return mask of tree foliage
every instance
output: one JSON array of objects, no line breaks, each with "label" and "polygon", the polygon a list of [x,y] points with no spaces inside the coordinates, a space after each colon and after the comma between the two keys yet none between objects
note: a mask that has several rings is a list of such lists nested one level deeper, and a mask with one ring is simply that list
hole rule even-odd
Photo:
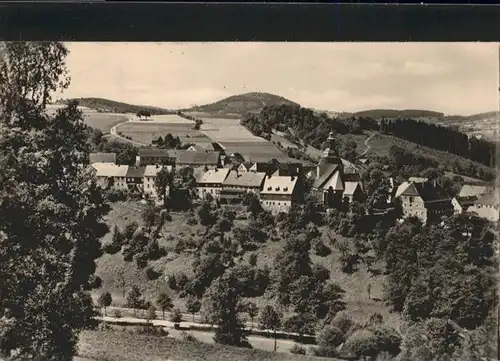
[{"label": "tree foliage", "polygon": [[54,92],[65,88],[70,83],[64,61],[68,51],[61,42],[10,42],[4,45],[0,60],[0,287],[0,318],[6,320],[0,331],[1,347],[6,355],[16,349],[22,358],[39,357],[44,360],[70,360],[74,354],[79,332],[95,325],[92,299],[87,292],[101,283],[94,274],[96,266],[95,261],[101,254],[100,238],[108,231],[102,220],[107,210],[91,170],[79,166],[87,162],[90,150],[82,114],[74,101],[51,116],[44,110]]}]

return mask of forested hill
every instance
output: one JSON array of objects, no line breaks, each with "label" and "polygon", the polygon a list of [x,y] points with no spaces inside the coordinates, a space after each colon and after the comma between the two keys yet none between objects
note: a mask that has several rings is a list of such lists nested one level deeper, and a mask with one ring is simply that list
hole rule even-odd
[{"label": "forested hill", "polygon": [[271,106],[284,104],[288,105],[297,106],[300,105],[283,97],[268,93],[253,92],[232,96],[207,105],[197,106],[183,110],[186,111],[207,112],[208,113],[222,115],[244,115],[248,113],[258,113],[266,106]]},{"label": "forested hill", "polygon": [[[404,140],[413,144],[430,148],[457,156],[452,162],[463,164],[459,167],[460,174],[468,175],[473,177],[482,175],[486,172],[490,172],[489,179],[492,171],[489,167],[495,164],[495,144],[489,141],[474,138],[447,127],[431,124],[417,120],[405,118],[390,120],[386,120],[379,122],[370,117],[358,116],[353,116],[349,118],[332,117],[325,113],[318,113],[312,110],[298,106],[281,105],[265,107],[259,114],[248,114],[241,123],[256,135],[266,137],[275,130],[284,132],[287,137],[319,149],[324,148],[326,139],[331,131],[337,134],[363,135],[367,131],[388,137],[392,136]],[[434,166],[436,161],[412,158],[415,164],[424,163]],[[451,170],[451,164],[443,162],[437,165],[456,173],[457,169]],[[476,165],[466,164],[465,159],[476,162]],[[486,167],[478,166],[479,163]]]},{"label": "forested hill", "polygon": [[104,112],[119,113],[132,113],[134,114],[141,110],[148,110],[152,115],[169,114],[175,113],[175,111],[162,108],[158,107],[142,105],[135,105],[111,100],[100,98],[77,98],[73,99],[67,99],[58,101],[59,104],[67,104],[71,101],[77,101],[80,106],[84,106],[93,109]]}]

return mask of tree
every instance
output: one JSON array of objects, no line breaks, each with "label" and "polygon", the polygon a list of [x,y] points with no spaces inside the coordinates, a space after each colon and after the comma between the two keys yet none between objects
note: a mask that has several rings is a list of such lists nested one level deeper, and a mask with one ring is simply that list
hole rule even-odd
[{"label": "tree", "polygon": [[316,340],[319,350],[320,355],[333,357],[336,356],[336,348],[344,342],[345,342],[345,338],[343,333],[339,328],[332,326],[326,326],[321,330],[317,336]]},{"label": "tree", "polygon": [[148,202],[147,207],[143,210],[142,214],[142,218],[147,229],[150,231],[151,229],[155,224],[157,220],[157,214],[156,209],[153,203],[154,202]]},{"label": "tree", "polygon": [[173,172],[168,171],[167,167],[163,167],[157,174],[155,181],[155,188],[159,198],[163,200],[164,204],[164,208],[168,208],[168,198],[169,198],[167,193],[171,192],[173,184]]},{"label": "tree", "polygon": [[104,309],[104,314],[106,317],[106,308],[110,306],[112,302],[112,297],[110,293],[109,292],[105,292],[101,294],[98,300],[98,305]]},{"label": "tree", "polygon": [[136,310],[141,308],[144,302],[142,299],[142,295],[138,287],[134,285],[127,294],[126,299],[126,303],[127,307],[132,308],[134,312],[134,316],[136,316]]},{"label": "tree", "polygon": [[158,307],[159,307],[163,314],[163,319],[165,319],[165,311],[170,311],[173,307],[174,306],[171,298],[165,293],[160,293],[157,298],[156,303]]},{"label": "tree", "polygon": [[252,327],[253,327],[255,317],[258,315],[259,309],[257,305],[253,302],[248,302],[246,308],[249,318],[250,316]]},{"label": "tree", "polygon": [[188,312],[192,314],[192,321],[194,322],[195,319],[194,318],[195,314],[200,311],[201,307],[201,303],[198,299],[193,296],[190,296],[186,301],[186,307]]},{"label": "tree", "polygon": [[297,333],[299,336],[299,341],[301,341],[303,335],[313,335],[315,332],[315,327],[317,322],[317,318],[313,315],[309,313],[302,313],[292,316],[285,321],[284,327],[287,331]]},{"label": "tree", "polygon": [[244,330],[244,326],[238,314],[245,309],[241,299],[241,287],[239,281],[230,268],[224,274],[213,282],[207,291],[205,299],[206,303],[206,309],[209,313],[209,317],[217,327],[214,337],[214,341],[220,344],[244,347],[250,347]]},{"label": "tree", "polygon": [[156,309],[154,305],[150,305],[148,308],[147,313],[147,320],[148,322],[152,320],[156,319]]},{"label": "tree", "polygon": [[170,319],[175,325],[177,328],[179,324],[179,323],[183,321],[183,317],[182,313],[179,308],[175,308],[172,313]]},{"label": "tree", "polygon": [[91,170],[78,165],[87,163],[90,150],[86,128],[76,102],[72,102],[52,116],[44,111],[54,92],[64,90],[69,84],[65,62],[68,51],[61,42],[11,42],[4,44],[0,57],[0,284],[0,318],[4,319],[0,332],[1,348],[5,356],[15,349],[19,358],[32,358],[72,360],[81,329],[97,326],[92,300],[88,291],[100,285],[100,279],[95,276],[96,260],[102,253],[100,239],[109,231],[101,220],[108,210]]},{"label": "tree", "polygon": [[269,330],[274,331],[275,341],[274,348],[275,353],[277,349],[277,331],[281,326],[281,324],[283,317],[282,313],[278,311],[274,306],[266,305],[261,312],[260,319],[260,328],[264,330]]},{"label": "tree", "polygon": [[354,354],[359,357],[369,357],[373,358],[377,356],[379,352],[377,342],[377,338],[372,332],[368,330],[363,329],[354,332],[349,338],[346,342],[346,347]]}]

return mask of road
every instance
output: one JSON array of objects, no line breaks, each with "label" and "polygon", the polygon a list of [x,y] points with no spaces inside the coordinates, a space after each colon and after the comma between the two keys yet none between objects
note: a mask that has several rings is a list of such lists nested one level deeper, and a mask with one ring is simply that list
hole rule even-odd
[{"label": "road", "polygon": [[128,119],[127,121],[115,125],[110,129],[110,133],[111,135],[121,139],[122,140],[130,143],[136,146],[146,146],[148,145],[134,140],[128,139],[118,134],[117,129],[118,126],[126,123],[129,122],[133,121],[132,119]]},{"label": "road", "polygon": [[366,139],[364,143],[366,147],[366,149],[358,156],[361,157],[362,157],[366,155],[371,148],[370,144],[369,146],[369,142],[375,135],[375,133],[373,133]]},{"label": "road", "polygon": [[[198,340],[202,342],[212,344],[214,343],[213,338],[214,333],[209,331],[189,330],[190,327],[196,327],[204,326],[208,328],[210,325],[185,321],[179,324],[184,328],[188,328],[187,332],[193,336]],[[271,337],[266,337],[254,335],[249,335],[248,340],[254,348],[269,351],[274,351],[274,339]],[[117,318],[108,316],[106,317],[98,317],[99,320],[116,324],[123,323],[127,325],[136,324],[145,324],[147,320],[133,317],[127,317]],[[152,320],[151,323],[155,326],[167,328],[170,336],[177,339],[183,339],[182,330],[174,329],[174,323],[167,320]],[[277,352],[289,352],[290,350],[296,342],[296,341],[288,339],[277,339]]]},{"label": "road", "polygon": [[[107,316],[101,318],[107,321],[115,321],[141,323],[146,322],[145,318],[140,318],[133,315],[133,310],[128,308],[111,306],[106,309]],[[212,325],[202,323],[200,315],[195,315],[193,323],[193,314],[182,313],[182,317],[183,321],[181,323],[183,327],[209,327]],[[156,315],[157,319],[152,321],[156,325],[173,328],[174,323],[168,320],[171,314],[170,312],[165,312],[165,318],[164,320],[162,311],[157,310]],[[270,330],[262,330],[258,327],[257,322],[244,322],[245,327],[248,329],[252,329],[266,332],[273,332]],[[121,313],[123,317],[119,318],[109,316],[114,314],[118,309]],[[137,314],[142,315],[146,314],[146,310],[137,310]],[[295,333],[279,332],[283,334],[293,336],[299,336]]]}]

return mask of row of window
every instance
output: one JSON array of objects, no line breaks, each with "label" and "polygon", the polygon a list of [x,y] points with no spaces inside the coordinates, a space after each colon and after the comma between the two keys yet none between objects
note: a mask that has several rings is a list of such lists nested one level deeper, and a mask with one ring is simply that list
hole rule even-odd
[{"label": "row of window", "polygon": [[282,202],[266,201],[261,202],[266,205],[277,205],[279,206],[284,205],[282,206],[290,205],[290,203],[288,202]]}]

